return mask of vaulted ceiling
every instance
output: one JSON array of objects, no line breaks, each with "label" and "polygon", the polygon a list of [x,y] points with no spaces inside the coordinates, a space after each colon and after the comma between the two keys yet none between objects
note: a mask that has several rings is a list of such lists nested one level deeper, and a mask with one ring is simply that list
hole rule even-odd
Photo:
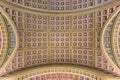
[{"label": "vaulted ceiling", "polygon": [[116,80],[120,77],[120,18],[120,0],[1,0],[0,3],[0,72],[1,80],[59,80]]}]

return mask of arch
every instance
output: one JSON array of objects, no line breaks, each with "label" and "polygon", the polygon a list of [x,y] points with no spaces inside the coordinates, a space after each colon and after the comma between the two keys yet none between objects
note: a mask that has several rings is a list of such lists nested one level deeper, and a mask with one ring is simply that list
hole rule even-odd
[{"label": "arch", "polygon": [[[27,10],[28,11],[40,13],[47,14],[68,14],[72,13],[70,14],[75,13],[81,13],[91,11],[96,11],[98,9],[102,9],[108,6],[109,4],[109,6],[118,4],[119,2],[119,0],[112,0],[99,5],[93,6],[92,7],[79,10],[75,10],[74,12],[74,10],[70,11],[60,11],[62,12],[58,11],[53,11],[55,10],[51,11],[53,10],[43,10],[45,9],[41,10],[43,9],[38,10],[40,9],[35,9],[30,7],[24,6],[25,2],[22,6],[22,4],[16,4],[13,2],[8,1],[6,0],[2,0],[1,3],[4,7],[4,4],[7,4],[11,6],[15,8],[18,8],[26,11]],[[14,5],[15,6],[13,6],[13,5]]]},{"label": "arch", "polygon": [[[113,40],[112,37],[114,38],[114,35],[113,35],[114,34],[114,31],[113,31],[115,25],[114,24],[116,24],[117,21],[119,16],[120,7],[117,8],[116,11],[111,15],[111,17],[109,17],[108,21],[105,23],[104,28],[102,29],[102,34],[101,34],[101,45],[103,46],[101,48],[104,53],[104,54],[108,60],[109,60],[112,65],[114,65],[114,67],[116,67],[116,69],[120,70],[118,68],[119,67],[116,59],[115,59],[115,54],[117,53],[115,51],[113,51],[113,53],[112,54],[108,54],[108,52],[106,51],[105,43],[106,42],[105,39],[104,39],[105,37],[104,36],[106,34],[106,31],[109,26],[110,25],[112,24],[113,29],[111,29],[111,35],[110,35],[111,41],[110,41],[110,44],[111,44],[111,49],[110,50],[114,50],[114,48],[116,47],[112,46],[115,43],[112,41]],[[114,60],[112,60],[111,55],[114,58]],[[112,36],[111,35],[112,35]],[[111,44],[112,43],[112,44]]]},{"label": "arch", "polygon": [[[2,72],[6,66],[7,66],[14,56],[18,48],[19,38],[18,33],[16,27],[14,23],[6,12],[0,7],[1,17],[2,15],[1,19],[2,17],[4,24],[7,28],[8,27],[10,26],[14,33],[14,35],[16,38],[15,39],[15,43],[13,51],[10,55],[7,56],[6,54],[6,59],[4,58],[2,65],[0,69],[0,74],[2,74]],[[7,31],[5,32],[9,32],[9,29],[8,31],[6,27],[6,29]],[[6,22],[8,24],[5,25]],[[7,38],[10,36],[6,36]],[[7,47],[9,50],[8,46],[7,44]],[[7,25],[8,25],[9,26],[7,26]],[[8,42],[8,44],[9,44],[9,43]],[[7,51],[7,53],[8,53],[8,52]]]},{"label": "arch", "polygon": [[7,43],[8,45],[8,38],[7,37],[8,35],[5,23],[1,15],[2,15],[0,12],[0,55],[1,61],[0,62],[0,66],[2,66],[3,62],[4,61],[7,50],[8,46]]},{"label": "arch", "polygon": [[[49,65],[45,66],[40,66],[24,69],[26,70],[17,71],[19,72],[14,72],[14,73],[7,76],[1,78],[1,79],[8,80],[31,80],[29,79],[33,80],[35,79],[30,79],[37,76],[38,76],[50,74],[70,74],[79,76],[83,76],[91,80],[117,80],[117,76],[116,78],[114,77],[113,79],[113,75],[108,74],[100,71],[98,71],[94,69],[83,66],[79,66],[67,65]],[[80,79],[79,77],[78,79]]]},{"label": "arch", "polygon": [[[119,47],[119,43],[118,38],[119,40],[119,36],[120,22],[120,15],[119,15],[114,26],[113,32],[112,36],[113,36],[112,40],[113,46],[113,48],[115,59],[119,67],[120,67],[120,59],[119,61],[120,57],[119,59],[120,54]],[[120,14],[120,10],[119,8],[119,12]]]}]

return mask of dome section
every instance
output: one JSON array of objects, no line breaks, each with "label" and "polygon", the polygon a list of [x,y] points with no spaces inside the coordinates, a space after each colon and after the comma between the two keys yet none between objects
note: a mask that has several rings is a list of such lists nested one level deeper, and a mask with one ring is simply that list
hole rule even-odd
[{"label": "dome section", "polygon": [[[5,67],[1,69],[3,71],[0,71],[0,76],[6,75],[19,70],[33,67],[37,66],[48,65],[55,65],[55,64],[59,65],[63,65],[67,64],[87,66],[89,67],[98,69],[104,71],[104,72],[113,74],[116,76],[120,76],[120,71],[118,67],[118,63],[115,57],[115,53],[117,53],[113,51],[113,43],[112,41],[114,36],[110,36],[114,33],[114,27],[119,16],[119,8],[118,10],[119,5],[119,1],[117,0],[112,1],[102,0],[82,0],[82,3],[79,3],[83,6],[84,4],[88,6],[88,2],[93,4],[93,3],[98,5],[94,6],[90,6],[82,9],[71,9],[74,7],[71,5],[77,6],[78,0],[1,0],[0,4],[3,10],[1,11],[2,13],[2,18],[4,21],[8,35],[8,47],[6,51],[6,56],[3,62],[4,65],[6,65]],[[68,4],[69,9],[61,10],[64,6],[65,8],[67,7],[60,4]],[[42,7],[46,8],[47,6],[47,9],[40,8],[40,9],[37,8],[40,3],[41,2]],[[55,8],[54,10],[50,9],[52,3]],[[59,11],[57,12],[52,12],[54,11]],[[32,79],[32,77],[29,78]],[[99,2],[94,2],[97,1]],[[35,6],[37,7],[32,7]],[[52,72],[51,75],[52,77]],[[42,75],[37,75],[40,76]],[[25,77],[20,77],[23,78]]]},{"label": "dome section", "polygon": [[1,7],[0,10],[0,66],[1,66],[0,70],[2,70],[2,69],[7,63],[14,54],[13,54],[17,48],[16,45],[17,47],[17,42],[16,41],[18,37],[17,36],[16,38],[17,34],[15,30],[15,27],[12,21],[6,13]]},{"label": "dome section", "polygon": [[103,29],[102,38],[101,37],[102,41],[102,44],[104,49],[103,49],[105,52],[107,56],[108,54],[108,56],[114,63],[115,64],[120,67],[119,60],[118,61],[119,57],[119,50],[120,52],[119,45],[119,39],[120,41],[119,37],[120,25],[119,26],[120,12],[119,10],[120,8],[117,8],[117,9],[114,13],[110,18],[106,24],[105,23],[105,28]]},{"label": "dome section", "polygon": [[[65,64],[82,65],[91,67],[98,68],[107,72],[118,74],[119,72],[118,68],[116,68],[116,64],[112,63],[112,65],[109,60],[108,53],[107,55],[107,59],[104,53],[101,49],[103,46],[99,43],[101,43],[101,34],[103,26],[116,9],[117,6],[118,8],[118,3],[116,6],[116,1],[112,6],[110,5],[105,5],[108,6],[103,8],[93,10],[85,12],[78,12],[70,13],[70,14],[65,12],[64,15],[62,13],[64,12],[62,12],[58,14],[50,12],[48,13],[44,12],[44,13],[33,11],[33,8],[30,8],[18,5],[14,6],[13,3],[8,2],[4,0],[1,4],[1,5],[6,12],[12,20],[8,21],[5,19],[7,25],[11,26],[11,28],[13,32],[12,34],[15,41],[13,42],[13,46],[11,50],[13,50],[17,47],[14,46],[18,44],[18,48],[16,52],[14,52],[10,53],[14,55],[14,56],[9,62],[9,63],[4,69],[1,75],[5,75],[12,72],[25,68],[48,64]],[[17,41],[17,34],[19,38]],[[14,25],[10,24],[11,23],[15,24],[15,27]],[[14,28],[18,28],[15,31]],[[38,10],[41,11],[43,10]],[[114,59],[113,55],[112,56]]]},{"label": "dome section", "polygon": [[17,4],[15,5],[23,6],[29,8],[40,10],[55,11],[63,11],[61,12],[65,11],[69,11],[74,10],[72,11],[79,10],[90,8],[104,4],[105,4],[111,1],[112,0],[5,0],[5,2],[10,3]]}]

